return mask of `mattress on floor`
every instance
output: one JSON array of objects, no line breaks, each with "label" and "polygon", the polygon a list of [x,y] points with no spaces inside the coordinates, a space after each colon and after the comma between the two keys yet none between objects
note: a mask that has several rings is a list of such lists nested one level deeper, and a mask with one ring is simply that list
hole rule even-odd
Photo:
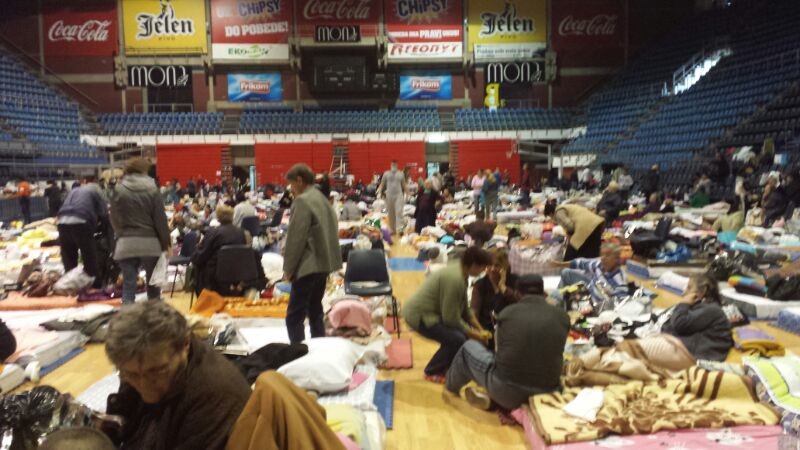
[{"label": "mattress on floor", "polygon": [[0,370],[0,393],[7,393],[24,383],[26,377],[23,369],[21,366],[14,364],[7,364],[2,366],[2,370]]},{"label": "mattress on floor", "polygon": [[40,345],[35,346],[20,353],[18,360],[28,360],[28,358],[38,361],[42,367],[48,366],[68,354],[73,350],[84,345],[89,339],[78,331],[66,331],[60,332],[52,331],[51,333],[56,333],[54,339]]},{"label": "mattress on floor", "polygon": [[796,308],[800,307],[800,300],[780,301],[771,300],[767,298],[736,292],[734,288],[726,287],[719,292],[721,296],[725,301],[735,304],[745,314],[749,317],[764,320],[776,320],[780,311],[789,308]]},{"label": "mattress on floor", "polygon": [[374,398],[376,382],[377,368],[374,364],[360,364],[356,366],[355,371],[363,373],[367,375],[367,379],[354,389],[346,392],[322,395],[318,398],[318,402],[322,405],[343,404],[352,406],[357,409],[364,411],[377,411],[374,402]]},{"label": "mattress on floor", "polygon": [[524,211],[515,211],[499,212],[495,215],[498,223],[508,223],[514,221],[530,220],[536,217],[537,213],[531,210]]},{"label": "mattress on floor", "polygon": [[800,307],[790,307],[782,310],[778,313],[775,325],[780,328],[793,333],[800,335]]},{"label": "mattress on floor", "polygon": [[81,403],[98,412],[105,413],[107,404],[107,399],[109,395],[118,392],[120,384],[119,374],[115,372],[97,381],[75,399]]}]

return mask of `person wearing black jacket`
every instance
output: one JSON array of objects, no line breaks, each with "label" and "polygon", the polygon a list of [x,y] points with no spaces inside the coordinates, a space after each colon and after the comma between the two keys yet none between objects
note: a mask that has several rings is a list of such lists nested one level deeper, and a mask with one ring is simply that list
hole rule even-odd
[{"label": "person wearing black jacket", "polygon": [[205,234],[196,252],[192,257],[192,262],[197,269],[199,274],[198,278],[200,282],[197,287],[198,292],[205,288],[223,294],[227,291],[226,287],[218,283],[215,277],[219,250],[225,245],[238,245],[247,244],[247,236],[242,229],[232,224],[233,218],[233,209],[226,205],[219,205],[216,210],[217,219],[220,223],[220,227],[212,228]]},{"label": "person wearing black jacket", "polygon": [[672,308],[670,317],[662,327],[661,331],[676,337],[681,341],[689,352],[697,359],[719,361],[724,361],[734,344],[731,334],[731,325],[720,305],[720,297],[717,282],[709,274],[696,274],[690,278],[688,289],[683,301]]},{"label": "person wearing black jacket", "polygon": [[770,177],[765,187],[762,199],[762,207],[764,211],[764,226],[769,227],[781,218],[789,215],[794,208],[782,185],[778,186],[778,181],[776,177]]},{"label": "person wearing black jacket", "polygon": [[649,198],[652,193],[659,192],[660,188],[660,178],[659,169],[658,165],[653,165],[649,171],[645,174],[644,179],[642,185],[642,189],[644,193],[645,198]]},{"label": "person wearing black jacket", "polygon": [[430,226],[435,226],[437,211],[437,203],[440,199],[439,193],[432,188],[432,183],[429,179],[424,182],[424,190],[418,193],[416,198],[415,221],[415,233],[420,234],[423,228]]},{"label": "person wearing black jacket", "polygon": [[495,324],[495,319],[505,307],[518,301],[519,296],[514,287],[517,280],[516,275],[510,273],[510,267],[507,253],[503,248],[492,251],[492,265],[487,268],[486,275],[474,283],[470,306],[476,318],[484,329],[491,330]]},{"label": "person wearing black jacket", "polygon": [[58,212],[62,204],[62,194],[56,182],[50,179],[47,186],[44,191],[44,195],[47,200],[49,213],[48,217],[54,217],[58,215]]},{"label": "person wearing black jacket", "polygon": [[108,221],[108,207],[101,194],[99,186],[90,182],[89,184],[72,189],[59,209],[57,223],[62,261],[65,271],[68,272],[78,266],[79,251],[83,264],[83,269],[86,274],[93,277],[97,277],[99,269],[98,265],[97,246],[94,236],[100,222]]},{"label": "person wearing black jacket", "polygon": [[617,183],[613,181],[611,181],[602,196],[596,208],[597,213],[605,218],[606,222],[606,226],[610,226],[619,216],[620,211],[623,205],[623,201],[622,197],[619,193],[619,187]]}]

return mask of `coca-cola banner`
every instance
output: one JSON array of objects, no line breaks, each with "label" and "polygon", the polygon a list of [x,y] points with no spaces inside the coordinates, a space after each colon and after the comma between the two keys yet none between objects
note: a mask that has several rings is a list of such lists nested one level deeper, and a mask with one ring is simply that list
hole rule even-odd
[{"label": "coca-cola banner", "polygon": [[561,0],[552,2],[552,46],[557,51],[563,49],[583,49],[590,48],[594,51],[622,46],[624,39],[624,12],[622,0],[600,0],[596,1],[576,0]]},{"label": "coca-cola banner", "polygon": [[211,0],[212,55],[215,60],[248,60],[271,61],[289,61],[289,47],[288,43],[293,6],[291,0]]},{"label": "coca-cola banner", "polygon": [[72,8],[67,1],[59,3],[47,3],[43,14],[44,34],[44,50],[46,55],[59,56],[112,56],[117,50],[117,15],[115,3],[88,3],[82,2]]},{"label": "coca-cola banner", "polygon": [[387,52],[390,61],[410,61],[428,59],[462,58],[463,35],[462,0],[384,0],[384,23],[389,42]]},{"label": "coca-cola banner", "polygon": [[295,0],[296,20],[300,37],[314,37],[317,25],[360,25],[360,37],[373,37],[377,35],[381,14],[382,0]]}]

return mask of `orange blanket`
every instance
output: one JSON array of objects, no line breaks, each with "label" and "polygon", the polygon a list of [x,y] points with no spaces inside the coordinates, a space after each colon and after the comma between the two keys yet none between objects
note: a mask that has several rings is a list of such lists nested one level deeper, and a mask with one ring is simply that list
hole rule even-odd
[{"label": "orange blanket", "polygon": [[117,299],[92,302],[78,302],[77,297],[63,296],[33,297],[27,297],[18,292],[9,292],[8,297],[4,300],[0,301],[0,311],[37,310],[78,307],[93,303],[117,306],[121,305],[121,300]]},{"label": "orange blanket", "polygon": [[213,291],[207,290],[203,290],[194,304],[191,311],[196,314],[209,317],[216,313],[226,313],[233,317],[254,317],[285,318],[288,304],[283,300],[264,299],[248,300],[242,297],[224,297]]}]

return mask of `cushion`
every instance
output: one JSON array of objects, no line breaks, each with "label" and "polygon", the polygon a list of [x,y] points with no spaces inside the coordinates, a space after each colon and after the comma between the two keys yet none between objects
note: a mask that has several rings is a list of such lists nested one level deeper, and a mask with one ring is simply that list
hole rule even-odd
[{"label": "cushion", "polygon": [[325,337],[305,340],[309,350],[308,354],[281,367],[278,372],[290,379],[299,387],[321,393],[337,392],[347,388],[350,383],[354,367],[364,352],[364,348],[344,338],[334,337]]},{"label": "cushion", "polygon": [[354,328],[365,335],[369,335],[372,331],[371,318],[371,314],[368,307],[358,300],[344,300],[334,304],[328,315],[331,325],[335,328]]}]

